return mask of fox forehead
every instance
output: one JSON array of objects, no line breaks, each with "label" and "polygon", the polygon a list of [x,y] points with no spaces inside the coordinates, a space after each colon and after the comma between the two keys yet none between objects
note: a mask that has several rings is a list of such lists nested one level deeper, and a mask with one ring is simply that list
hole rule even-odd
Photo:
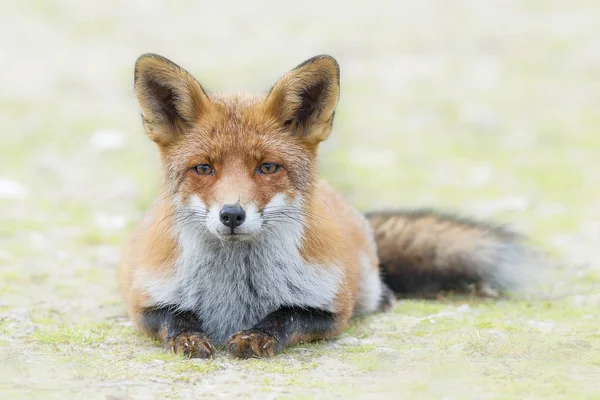
[{"label": "fox forehead", "polygon": [[232,113],[240,114],[254,106],[265,98],[265,95],[261,93],[260,94],[237,91],[236,92],[226,93],[220,93],[212,92],[208,95],[211,101],[224,107]]},{"label": "fox forehead", "polygon": [[234,94],[211,94],[210,98],[217,106],[209,113],[200,116],[190,129],[183,133],[177,143],[167,148],[167,158],[172,155],[180,161],[187,158],[190,163],[199,162],[226,162],[236,159],[243,158],[254,161],[260,161],[266,158],[272,162],[276,161],[283,162],[285,158],[293,160],[298,156],[308,152],[299,139],[288,133],[271,117],[263,111],[260,101],[263,96],[236,93]]}]

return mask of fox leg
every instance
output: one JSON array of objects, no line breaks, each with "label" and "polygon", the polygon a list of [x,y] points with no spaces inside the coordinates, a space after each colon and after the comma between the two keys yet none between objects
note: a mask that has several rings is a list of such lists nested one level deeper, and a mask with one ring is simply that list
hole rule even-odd
[{"label": "fox leg", "polygon": [[336,336],[343,329],[339,316],[330,312],[314,308],[291,307],[287,306],[274,311],[252,328],[238,332],[230,336],[227,342],[227,349],[230,354],[239,358],[264,357],[272,357],[284,348],[299,343],[326,339]]},{"label": "fox leg", "polygon": [[160,339],[164,346],[175,353],[181,353],[189,357],[196,358],[208,358],[212,356],[214,352],[214,348],[202,330],[201,323],[193,313],[187,312],[175,311],[167,307],[160,308],[149,308],[141,311],[139,323],[140,327],[149,334]]}]

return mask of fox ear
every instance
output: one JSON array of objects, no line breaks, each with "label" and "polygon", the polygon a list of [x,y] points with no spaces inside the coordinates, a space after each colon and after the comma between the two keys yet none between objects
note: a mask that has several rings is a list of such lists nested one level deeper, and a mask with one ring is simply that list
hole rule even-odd
[{"label": "fox ear", "polygon": [[265,103],[269,113],[288,129],[311,144],[316,144],[324,140],[329,136],[339,95],[339,65],[333,57],[326,55],[320,55],[307,60],[289,72],[276,83],[267,96]]},{"label": "fox ear", "polygon": [[198,82],[186,71],[174,63],[163,57],[155,54],[144,54],[137,59],[135,66],[135,72],[134,83],[136,96],[141,110],[144,127],[151,140],[163,145],[171,142],[180,134],[192,125],[211,104],[206,93]]}]

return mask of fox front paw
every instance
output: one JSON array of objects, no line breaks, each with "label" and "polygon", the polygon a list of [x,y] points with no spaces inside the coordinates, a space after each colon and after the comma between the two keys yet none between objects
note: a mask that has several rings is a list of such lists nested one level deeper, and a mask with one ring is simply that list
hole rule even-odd
[{"label": "fox front paw", "polygon": [[193,358],[210,358],[214,353],[214,348],[207,337],[203,334],[198,332],[184,332],[172,337],[168,338],[165,345],[168,349],[177,354],[183,354],[188,357]]},{"label": "fox front paw", "polygon": [[227,350],[232,356],[245,359],[250,358],[273,357],[275,354],[275,347],[276,341],[274,337],[266,333],[256,330],[251,329],[251,330],[240,331],[230,336],[227,342]]}]

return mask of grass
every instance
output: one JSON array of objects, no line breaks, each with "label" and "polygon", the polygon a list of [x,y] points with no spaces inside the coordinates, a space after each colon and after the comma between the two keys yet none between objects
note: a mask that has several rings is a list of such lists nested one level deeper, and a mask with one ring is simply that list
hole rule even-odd
[{"label": "grass", "polygon": [[199,360],[199,362],[189,360],[184,362],[176,363],[171,367],[171,371],[179,375],[184,379],[190,375],[201,374],[205,374],[216,371],[220,369],[220,364],[214,361],[210,360]]},{"label": "grass", "polygon": [[98,346],[105,340],[110,330],[109,324],[103,322],[97,323],[73,325],[62,324],[58,326],[40,328],[32,334],[32,339],[46,345],[61,345],[65,344],[73,346]]},{"label": "grass", "polygon": [[140,355],[135,358],[135,362],[148,363],[157,360],[164,362],[180,362],[185,359],[183,355],[179,354],[175,354],[170,352],[164,351],[164,348],[159,350],[154,350]]},{"label": "grass", "polygon": [[[7,4],[0,16],[0,25],[11,32],[0,40],[15,65],[2,70],[0,86],[0,178],[13,180],[28,190],[22,198],[0,198],[0,398],[14,399],[198,398],[337,399],[341,398],[470,399],[592,399],[600,397],[600,332],[597,319],[600,302],[600,269],[596,250],[600,229],[599,116],[600,82],[598,46],[600,7],[596,1],[517,1],[502,5],[464,1],[451,2],[309,3],[293,10],[282,4],[223,2],[199,6],[194,2],[147,5],[108,2],[91,4],[62,0],[51,3],[32,0]],[[321,147],[321,173],[360,209],[435,206],[513,225],[548,255],[556,268],[539,282],[532,293],[517,293],[496,301],[451,296],[438,300],[400,300],[391,312],[352,320],[339,341],[304,344],[269,360],[232,360],[221,351],[212,361],[191,361],[164,351],[156,342],[140,336],[125,316],[114,273],[121,243],[156,196],[160,157],[142,131],[131,88],[133,61],[147,50],[162,53],[193,72],[208,90],[224,88],[267,89],[283,72],[316,53],[331,52],[342,66],[342,93],[332,137]],[[101,129],[114,129],[123,139],[123,147],[106,150],[95,148],[90,139]]]}]

